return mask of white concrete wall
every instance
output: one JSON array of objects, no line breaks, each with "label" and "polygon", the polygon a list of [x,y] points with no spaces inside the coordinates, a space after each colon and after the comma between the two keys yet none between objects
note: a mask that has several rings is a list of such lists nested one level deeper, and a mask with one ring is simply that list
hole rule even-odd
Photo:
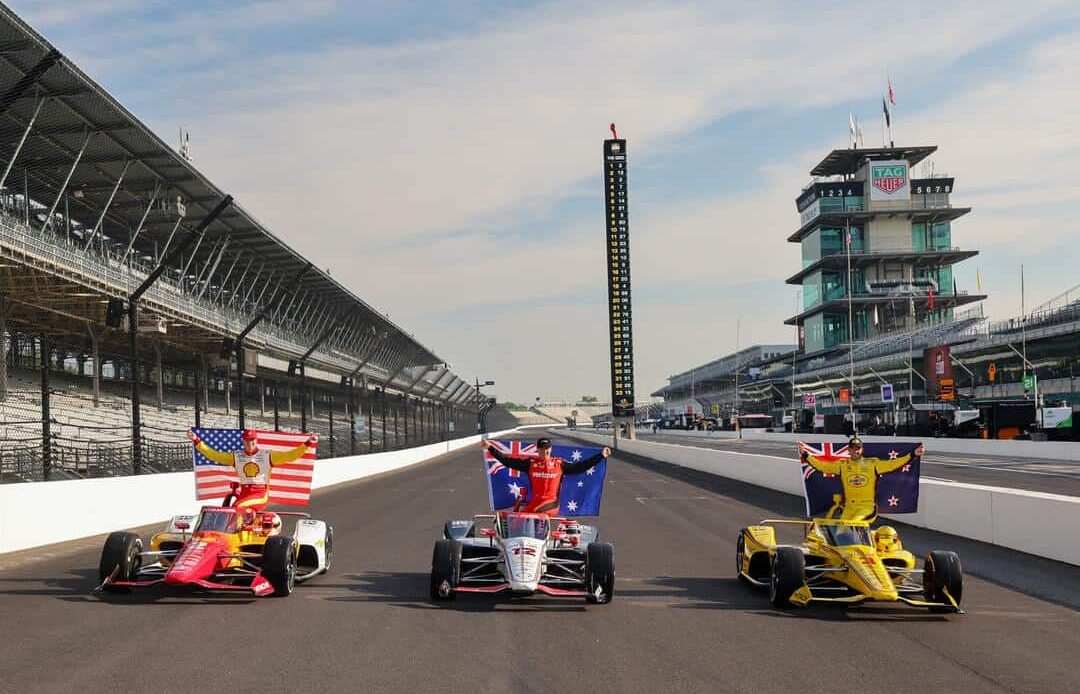
[{"label": "white concrete wall", "polygon": [[[1064,441],[1033,441],[900,437],[859,435],[864,442],[923,442],[929,452],[994,456],[1021,459],[1052,459],[1066,461],[1080,461],[1080,442]],[[842,435],[813,434],[806,432],[796,434],[780,432],[768,432],[763,429],[743,429],[743,438],[792,443],[799,440],[846,442],[849,437]],[[682,436],[691,439],[697,438],[728,439],[739,438],[735,431],[711,431],[660,430],[661,434],[667,436]]]},{"label": "white concrete wall", "polygon": [[[920,509],[918,513],[893,516],[897,521],[973,539],[1080,566],[1080,498],[978,485],[922,480],[920,490]],[[791,458],[740,452],[719,451],[687,445],[619,440],[619,450],[799,496],[803,495],[800,467],[793,452]],[[578,431],[575,435],[591,442],[608,445],[613,442],[610,435]]]},{"label": "white concrete wall", "polygon": [[[184,472],[125,477],[0,485],[0,554],[91,536],[166,520],[174,514],[193,512],[206,503],[195,500],[193,472]],[[397,451],[316,461],[312,487],[316,489],[404,468],[434,457],[478,443],[480,436],[470,436],[445,442]],[[492,439],[511,431],[489,433]]]}]

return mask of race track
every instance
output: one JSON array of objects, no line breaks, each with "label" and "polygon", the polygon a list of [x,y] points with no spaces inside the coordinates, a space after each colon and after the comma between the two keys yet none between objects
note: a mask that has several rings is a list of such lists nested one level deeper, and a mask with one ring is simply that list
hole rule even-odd
[{"label": "race track", "polygon": [[967,568],[993,579],[966,579],[963,616],[936,616],[914,608],[818,608],[780,612],[771,608],[765,595],[742,586],[733,576],[735,538],[740,527],[763,517],[800,512],[798,499],[652,462],[617,458],[610,463],[600,534],[616,543],[617,589],[613,604],[598,606],[556,599],[494,600],[466,595],[448,607],[431,605],[426,595],[432,544],[446,519],[485,511],[487,500],[478,451],[471,448],[401,472],[318,492],[311,511],[336,526],[336,555],[332,573],[303,586],[285,600],[156,591],[104,600],[94,595],[100,540],[0,558],[0,618],[3,624],[0,691],[21,694],[72,692],[403,692],[794,692],[1059,692],[1073,690],[1080,651],[1080,615],[1073,592],[1080,584],[1080,569],[923,531],[903,529],[909,547],[921,554],[931,545],[959,550]]}]

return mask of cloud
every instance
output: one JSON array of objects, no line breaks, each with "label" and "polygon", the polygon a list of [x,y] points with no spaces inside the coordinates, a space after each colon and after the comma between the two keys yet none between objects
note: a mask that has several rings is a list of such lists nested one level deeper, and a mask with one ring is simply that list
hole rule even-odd
[{"label": "cloud", "polygon": [[[686,359],[731,348],[729,322],[749,282],[775,282],[778,296],[788,291],[781,281],[798,267],[798,246],[784,241],[798,222],[792,201],[815,158],[842,142],[826,133],[822,114],[878,92],[885,67],[909,92],[952,69],[956,60],[1000,41],[1077,15],[1072,2],[961,1],[907,5],[891,13],[885,33],[879,7],[862,2],[829,10],[781,2],[749,4],[736,13],[721,5],[552,2],[497,12],[462,31],[390,42],[322,41],[318,22],[344,23],[339,4],[327,2],[292,20],[289,3],[266,2],[200,10],[190,32],[146,16],[137,27],[123,22],[93,44],[77,45],[105,75],[134,75],[141,67],[161,131],[172,132],[177,120],[191,128],[196,163],[282,237],[468,372],[494,369],[507,396],[523,397],[546,386],[575,390],[551,380],[555,373],[581,390],[606,393],[606,339],[604,334],[599,145],[612,118],[632,143],[631,212],[634,288],[638,298],[675,282],[688,298],[643,303],[634,328],[644,359],[638,370],[638,393],[654,389]],[[1005,244],[1015,237],[1007,216],[1015,212],[993,190],[1018,178],[1032,182],[1031,196],[1073,203],[1077,138],[1069,115],[1076,112],[1076,36],[1064,36],[1025,55],[1024,66],[968,88],[911,118],[899,111],[898,138],[937,142],[959,182],[956,200],[975,204],[977,213],[957,224],[959,244],[981,245],[975,222]],[[810,132],[798,151],[776,154],[765,142],[740,165],[749,186],[677,169],[698,138],[718,137],[731,117],[745,113],[767,113],[779,126]],[[759,307],[744,325],[745,344],[782,334],[787,301]],[[572,349],[555,339],[526,339],[542,321],[577,326]],[[316,30],[295,33],[282,51],[260,42],[261,32],[290,21]],[[655,163],[676,176],[678,194],[664,194],[650,172]],[[259,18],[249,35],[236,31],[244,16]],[[194,39],[212,60],[191,50]]]}]

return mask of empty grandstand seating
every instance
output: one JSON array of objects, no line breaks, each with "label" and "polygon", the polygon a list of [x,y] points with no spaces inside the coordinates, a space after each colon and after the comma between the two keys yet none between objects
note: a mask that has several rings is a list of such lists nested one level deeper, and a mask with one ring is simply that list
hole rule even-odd
[{"label": "empty grandstand seating", "polygon": [[[94,406],[88,378],[54,371],[51,375],[50,402],[53,479],[131,474],[131,409],[129,385],[103,378],[98,406]],[[40,374],[19,369],[10,369],[7,395],[0,400],[0,482],[35,480],[43,478]],[[192,392],[164,390],[164,401],[159,407],[155,388],[141,390],[144,467],[151,472],[188,469],[191,464],[191,450],[185,434],[194,423],[194,404]],[[335,402],[332,440],[330,412],[322,401],[307,418],[306,430],[320,434],[319,457],[348,454],[351,444],[344,402]],[[399,409],[396,426],[394,414],[395,397],[386,400],[386,450],[405,446],[407,428],[410,445],[417,444],[415,415],[406,424],[403,410]],[[368,429],[356,435],[356,454],[383,450],[382,410],[376,398],[374,416],[370,411],[371,402],[361,405]],[[235,404],[227,411],[224,394],[211,392],[209,405],[200,418],[203,427],[234,428],[238,425]],[[267,398],[265,411],[259,399],[248,396],[244,422],[248,428],[274,429],[272,402]],[[285,396],[280,399],[279,416],[281,430],[301,431],[301,418],[295,401],[291,410]],[[427,426],[427,437],[434,435]]]}]

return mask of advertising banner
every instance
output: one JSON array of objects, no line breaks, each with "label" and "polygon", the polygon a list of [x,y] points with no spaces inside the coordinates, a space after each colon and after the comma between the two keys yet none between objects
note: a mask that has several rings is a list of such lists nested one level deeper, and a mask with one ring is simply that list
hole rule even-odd
[{"label": "advertising banner", "polygon": [[870,200],[875,202],[888,201],[909,201],[911,191],[908,161],[902,160],[888,160],[886,161],[871,161],[868,165],[870,177]]},{"label": "advertising banner", "polygon": [[1069,407],[1049,407],[1043,408],[1043,428],[1049,429],[1054,428],[1072,428],[1072,409],[1070,405]]},{"label": "advertising banner", "polygon": [[881,385],[881,398],[882,402],[886,403],[890,403],[894,402],[894,395],[893,384],[886,383]]},{"label": "advertising banner", "polygon": [[926,382],[926,393],[929,398],[941,399],[943,390],[941,382],[945,381],[950,387],[954,384],[949,345],[941,345],[925,349],[923,356],[923,369]]}]

